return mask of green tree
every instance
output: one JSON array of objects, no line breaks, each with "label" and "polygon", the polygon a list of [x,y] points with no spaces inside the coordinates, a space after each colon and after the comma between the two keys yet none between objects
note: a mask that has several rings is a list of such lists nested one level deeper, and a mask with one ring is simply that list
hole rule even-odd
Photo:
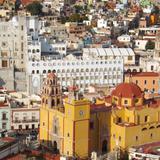
[{"label": "green tree", "polygon": [[146,50],[150,49],[154,49],[155,47],[155,42],[152,42],[150,39],[146,44],[145,48]]},{"label": "green tree", "polygon": [[42,14],[42,9],[43,7],[40,2],[34,1],[34,2],[26,6],[26,10],[32,14],[30,15],[38,15]]}]

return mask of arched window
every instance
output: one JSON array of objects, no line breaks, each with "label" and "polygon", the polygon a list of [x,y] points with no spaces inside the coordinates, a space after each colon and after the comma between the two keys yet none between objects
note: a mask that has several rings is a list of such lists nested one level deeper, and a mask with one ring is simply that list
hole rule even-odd
[{"label": "arched window", "polygon": [[107,145],[107,140],[104,140],[102,143],[102,154],[107,153],[108,148]]},{"label": "arched window", "polygon": [[51,70],[48,70],[48,73],[51,73]]},{"label": "arched window", "polygon": [[99,71],[102,72],[103,72],[103,69],[101,67]]},{"label": "arched window", "polygon": [[58,88],[56,88],[56,94],[58,94]]},{"label": "arched window", "polygon": [[127,73],[131,73],[131,69],[129,69],[128,68]]},{"label": "arched window", "polygon": [[32,74],[36,73],[34,72],[36,71],[32,70]]},{"label": "arched window", "polygon": [[56,100],[52,99],[52,106],[55,106],[55,101]]},{"label": "arched window", "polygon": [[121,70],[119,66],[117,70],[120,71]]},{"label": "arched window", "polygon": [[34,50],[33,48],[32,53],[35,53],[35,49]]},{"label": "arched window", "polygon": [[58,97],[57,101],[57,105],[61,104],[60,103],[60,99]]},{"label": "arched window", "polygon": [[154,129],[156,127],[152,126],[148,129]]},{"label": "arched window", "polygon": [[143,131],[147,130],[147,128],[142,128],[142,132]]},{"label": "arched window", "polygon": [[47,99],[45,104],[48,104],[48,100]]},{"label": "arched window", "polygon": [[133,72],[136,73],[138,71],[135,69],[133,69]]},{"label": "arched window", "polygon": [[46,70],[43,70],[43,74],[47,73],[46,72]]}]

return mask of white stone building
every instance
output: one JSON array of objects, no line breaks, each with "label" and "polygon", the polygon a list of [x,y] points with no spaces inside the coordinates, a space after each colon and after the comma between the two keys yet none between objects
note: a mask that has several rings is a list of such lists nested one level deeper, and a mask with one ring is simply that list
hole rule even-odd
[{"label": "white stone building", "polygon": [[67,48],[67,44],[64,42],[56,42],[56,40],[49,38],[51,39],[41,38],[40,37],[41,45],[41,52],[44,53],[52,54],[52,53],[56,52],[62,55],[66,55]]},{"label": "white stone building", "polygon": [[23,17],[25,16],[21,15],[17,16],[19,17],[13,17],[12,20],[11,20],[7,22],[1,22],[0,25],[0,64],[0,68],[9,68],[14,66],[19,69],[24,69],[25,65],[25,56],[27,52],[26,46],[27,42],[27,37],[26,22]]},{"label": "white stone building", "polygon": [[120,42],[127,43],[131,41],[131,36],[127,35],[122,35],[120,36],[116,39]]},{"label": "white stone building", "polygon": [[124,65],[135,65],[135,55],[134,51],[130,48],[83,48],[83,53],[84,57],[88,57],[89,58],[91,56],[96,57],[94,58],[98,57],[105,60],[113,59],[118,58],[122,58],[124,62]]},{"label": "white stone building", "polygon": [[123,59],[121,58],[109,59],[105,59],[90,57],[91,58],[83,57],[78,58],[70,56],[62,59],[58,59],[54,60],[52,59],[37,61],[29,61],[27,69],[28,75],[28,93],[40,93],[41,88],[43,83],[43,80],[49,72],[53,71],[57,73],[56,74],[60,83],[63,87],[67,87],[72,84],[71,83],[71,79],[74,78],[76,83],[80,89],[84,90],[86,88],[91,84],[103,84],[111,86],[121,83],[123,80]]},{"label": "white stone building", "polygon": [[11,129],[14,130],[23,130],[34,129],[38,129],[39,125],[39,111],[41,102],[41,98],[39,96],[33,95],[29,97],[25,94],[27,93],[19,92],[12,92],[14,93],[10,93],[10,102],[11,108],[10,112],[11,122]]},{"label": "white stone building", "polygon": [[102,18],[100,19],[98,19],[97,22],[97,27],[100,28],[107,28],[108,27],[107,23],[108,24],[107,22],[108,21]]},{"label": "white stone building", "polygon": [[39,107],[37,108],[33,108],[23,107],[21,108],[12,108],[11,111],[11,115],[12,119],[11,124],[11,129],[14,130],[23,130],[34,129],[38,129],[39,125]]},{"label": "white stone building", "polygon": [[155,47],[154,59],[158,60],[159,62],[160,60],[160,31],[159,31],[156,36]]},{"label": "white stone building", "polygon": [[32,48],[39,49],[39,53],[41,52],[40,49],[40,45],[38,39],[38,34],[39,28],[38,17],[32,16],[26,16],[24,12],[20,12],[19,11],[18,16],[13,17],[10,21],[1,22],[0,25],[0,68],[12,68],[14,67],[18,69],[23,70],[25,71],[26,63],[25,63],[28,58],[28,50],[32,49]]},{"label": "white stone building", "polygon": [[141,50],[145,50],[146,42],[147,44],[148,40],[138,39],[136,39],[135,42],[135,48]]},{"label": "white stone building", "polygon": [[158,26],[153,26],[151,27],[139,28],[139,36],[140,36],[144,39],[149,40],[147,39],[154,40],[156,39],[156,34],[160,31],[160,27]]}]

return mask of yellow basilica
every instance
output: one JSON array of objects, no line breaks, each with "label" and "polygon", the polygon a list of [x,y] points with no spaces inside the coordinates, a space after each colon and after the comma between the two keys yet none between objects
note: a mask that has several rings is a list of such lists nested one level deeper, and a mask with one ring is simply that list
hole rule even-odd
[{"label": "yellow basilica", "polygon": [[77,87],[73,85],[69,89],[69,96],[63,98],[60,86],[57,82],[57,76],[53,73],[49,73],[45,81],[44,82],[42,94],[42,104],[40,110],[40,140],[41,144],[62,155],[84,158],[90,157],[92,151],[94,151],[100,154],[115,150],[118,146],[123,151],[127,150],[130,146],[135,146],[147,143],[160,141],[160,100],[157,99],[145,100],[140,87],[133,83],[122,83],[117,86],[110,96],[104,98],[102,103],[91,102],[78,93]]}]

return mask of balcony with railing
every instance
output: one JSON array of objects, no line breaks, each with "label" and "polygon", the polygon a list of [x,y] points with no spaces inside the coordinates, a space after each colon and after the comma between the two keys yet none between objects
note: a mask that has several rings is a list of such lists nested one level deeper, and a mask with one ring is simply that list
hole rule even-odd
[{"label": "balcony with railing", "polygon": [[37,119],[25,119],[23,120],[14,120],[13,123],[32,123],[39,122],[39,120]]}]

